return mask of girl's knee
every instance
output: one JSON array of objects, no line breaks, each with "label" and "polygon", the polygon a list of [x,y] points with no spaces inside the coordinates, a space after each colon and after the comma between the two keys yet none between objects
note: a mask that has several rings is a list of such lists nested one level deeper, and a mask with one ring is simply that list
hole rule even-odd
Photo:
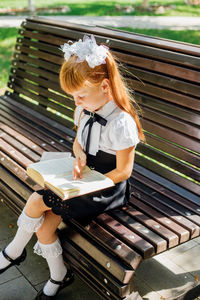
[{"label": "girl's knee", "polygon": [[57,235],[56,230],[62,220],[60,216],[56,215],[51,211],[47,211],[49,212],[45,212],[45,221],[36,233],[37,236],[39,241],[42,243],[46,244],[47,243],[51,243],[55,241],[57,237]]},{"label": "girl's knee", "polygon": [[26,209],[36,209],[44,211],[49,209],[51,208],[49,208],[44,204],[43,200],[43,196],[37,193],[38,192],[33,192],[28,199],[26,205],[25,210],[26,212]]}]

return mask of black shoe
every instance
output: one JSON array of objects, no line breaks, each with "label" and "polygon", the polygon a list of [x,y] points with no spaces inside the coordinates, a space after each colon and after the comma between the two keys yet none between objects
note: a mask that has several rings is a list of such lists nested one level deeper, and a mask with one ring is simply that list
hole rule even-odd
[{"label": "black shoe", "polygon": [[12,259],[6,254],[5,249],[3,250],[2,251],[3,256],[9,261],[11,262],[8,266],[2,269],[0,269],[0,274],[1,274],[11,267],[15,265],[20,265],[20,263],[24,261],[26,259],[27,253],[25,247],[21,255],[21,256],[14,260]]},{"label": "black shoe", "polygon": [[69,269],[68,268],[67,273],[62,281],[56,281],[51,278],[50,279],[51,282],[55,284],[59,285],[58,291],[57,291],[56,295],[52,296],[48,296],[44,294],[43,289],[39,291],[35,299],[36,300],[46,300],[55,299],[59,292],[66,287],[73,283],[74,279],[74,274],[73,274],[71,269]]}]

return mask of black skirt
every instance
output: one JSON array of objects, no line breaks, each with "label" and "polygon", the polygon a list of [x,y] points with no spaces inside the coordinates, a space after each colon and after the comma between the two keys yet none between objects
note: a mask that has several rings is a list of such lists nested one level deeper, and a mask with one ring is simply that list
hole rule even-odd
[{"label": "black skirt", "polygon": [[[80,221],[86,219],[94,217],[106,211],[122,206],[126,204],[129,198],[130,194],[129,182],[127,180],[118,183],[113,187],[104,190],[89,194],[77,197],[72,198],[64,201],[49,189],[45,190],[40,190],[36,192],[43,196],[43,200],[46,206],[50,207],[55,214],[60,215],[64,222],[72,218]],[[104,174],[116,168],[116,156],[102,151],[98,151],[97,156],[87,155],[87,165],[92,168]]]}]

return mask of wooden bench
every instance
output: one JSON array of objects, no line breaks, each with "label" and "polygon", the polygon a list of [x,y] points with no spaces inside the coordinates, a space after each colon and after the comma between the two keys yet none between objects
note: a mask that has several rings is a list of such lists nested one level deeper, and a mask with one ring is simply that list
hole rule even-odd
[{"label": "wooden bench", "polygon": [[[134,169],[131,177],[132,193],[128,206],[125,208],[102,214],[85,226],[73,220],[58,229],[64,250],[64,257],[78,275],[104,299],[121,299],[128,300],[141,299],[133,283],[134,273],[142,261],[188,241],[200,235],[200,113],[200,47],[183,43],[140,35],[101,27],[79,25],[42,18],[27,18],[19,30],[8,85],[8,91],[0,99],[0,190],[1,198],[15,213],[19,214],[31,193],[40,188],[26,176],[26,168],[30,163],[39,161],[43,151],[72,151],[72,145],[75,134],[73,130],[73,119],[74,101],[64,94],[59,85],[58,74],[64,55],[59,49],[60,45],[67,41],[82,38],[84,33],[94,34],[97,42],[107,44],[122,64],[121,69],[135,93],[136,99],[143,111],[142,122],[147,140],[147,145],[140,144],[137,146]],[[188,299],[199,293],[198,285],[190,295]]]}]

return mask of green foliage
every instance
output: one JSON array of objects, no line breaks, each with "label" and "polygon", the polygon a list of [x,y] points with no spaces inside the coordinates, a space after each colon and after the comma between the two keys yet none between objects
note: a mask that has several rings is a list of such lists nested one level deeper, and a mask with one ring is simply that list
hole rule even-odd
[{"label": "green foliage", "polygon": [[[53,13],[46,11],[44,11],[37,14],[44,15],[56,15],[60,14],[67,15],[91,15],[95,16],[114,15],[150,15],[179,16],[200,16],[200,5],[187,5],[184,0],[149,0],[150,6],[155,5],[161,5],[166,8],[164,13],[156,13],[153,11],[149,11],[141,9],[141,7],[143,0],[115,0],[117,1],[105,0],[98,1],[90,0],[68,0],[64,1],[58,0],[35,0],[35,4],[36,8],[42,7],[46,7],[49,9],[54,7],[69,6],[71,11],[67,13],[63,13],[59,12],[57,13]],[[0,8],[27,8],[28,4],[28,0],[0,0]],[[116,4],[123,6],[131,5],[135,7],[135,11],[130,13],[126,13],[115,9]]]},{"label": "green foliage", "polygon": [[0,31],[0,70],[1,68],[0,77],[0,90],[5,87],[8,80],[9,71],[11,59],[14,48],[15,43],[18,30],[17,28],[1,28]]}]

